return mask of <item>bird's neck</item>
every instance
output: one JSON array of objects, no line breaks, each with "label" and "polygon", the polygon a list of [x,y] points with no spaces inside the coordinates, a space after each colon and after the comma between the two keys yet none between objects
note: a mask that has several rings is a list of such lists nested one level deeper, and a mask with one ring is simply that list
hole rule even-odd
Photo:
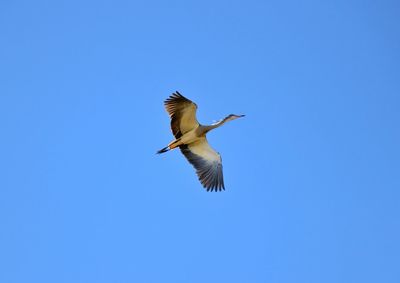
[{"label": "bird's neck", "polygon": [[202,127],[204,127],[205,134],[206,133],[212,130],[221,126],[228,121],[227,117],[217,122],[210,125],[206,125]]}]

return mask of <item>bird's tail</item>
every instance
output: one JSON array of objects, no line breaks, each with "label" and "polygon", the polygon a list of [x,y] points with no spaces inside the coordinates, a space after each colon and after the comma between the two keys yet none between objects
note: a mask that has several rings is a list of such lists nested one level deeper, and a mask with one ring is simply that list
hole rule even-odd
[{"label": "bird's tail", "polygon": [[164,153],[170,150],[169,146],[162,148],[161,150],[157,151],[157,155],[158,154]]}]

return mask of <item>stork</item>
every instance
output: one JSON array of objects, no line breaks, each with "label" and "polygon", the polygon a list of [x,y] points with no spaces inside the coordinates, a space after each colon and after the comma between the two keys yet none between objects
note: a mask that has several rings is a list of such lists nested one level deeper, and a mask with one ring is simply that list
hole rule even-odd
[{"label": "stork", "polygon": [[179,147],[182,153],[193,166],[195,169],[200,182],[207,191],[218,191],[225,190],[222,167],[222,160],[220,154],[210,147],[205,135],[210,131],[221,126],[227,122],[244,116],[246,115],[239,115],[231,114],[219,121],[210,125],[201,125],[197,120],[196,115],[197,105],[176,91],[164,101],[164,106],[170,117],[171,121],[171,129],[175,139],[156,153],[160,154]]}]

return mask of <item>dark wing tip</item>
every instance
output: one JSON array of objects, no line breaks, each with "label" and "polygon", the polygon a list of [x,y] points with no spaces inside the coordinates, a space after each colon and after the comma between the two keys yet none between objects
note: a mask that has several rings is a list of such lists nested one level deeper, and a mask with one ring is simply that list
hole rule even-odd
[{"label": "dark wing tip", "polygon": [[168,104],[178,102],[191,102],[190,100],[183,96],[180,92],[177,91],[173,93],[164,101],[164,104]]},{"label": "dark wing tip", "polygon": [[223,183],[218,183],[220,184],[216,184],[209,186],[203,185],[207,192],[218,192],[225,191],[225,188]]},{"label": "dark wing tip", "polygon": [[216,192],[220,191],[225,190],[224,182],[223,180],[223,176],[222,165],[220,164],[216,165],[215,162],[213,165],[209,165],[210,167],[205,171],[201,172],[201,170],[197,170],[197,172],[199,179],[203,186],[207,191]]}]

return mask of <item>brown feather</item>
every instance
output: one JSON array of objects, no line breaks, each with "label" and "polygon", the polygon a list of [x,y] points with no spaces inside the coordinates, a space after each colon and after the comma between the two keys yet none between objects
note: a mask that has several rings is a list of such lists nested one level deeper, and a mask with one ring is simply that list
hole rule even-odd
[{"label": "brown feather", "polygon": [[186,98],[177,91],[164,101],[165,109],[169,113],[171,120],[171,129],[173,134],[177,139],[195,127],[197,127],[199,124],[196,118],[197,105],[190,100]]}]

